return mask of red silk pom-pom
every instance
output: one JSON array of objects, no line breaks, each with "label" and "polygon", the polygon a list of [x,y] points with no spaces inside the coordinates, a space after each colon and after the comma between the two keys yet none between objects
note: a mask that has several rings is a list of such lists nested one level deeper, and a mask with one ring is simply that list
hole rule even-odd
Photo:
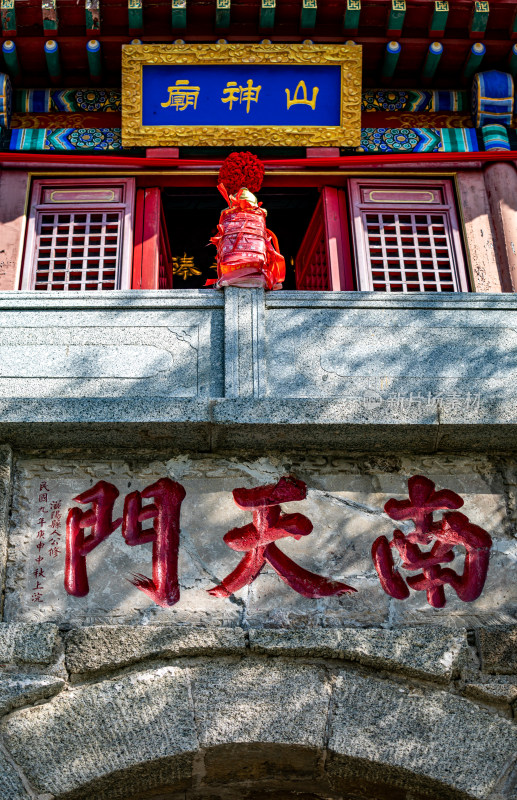
[{"label": "red silk pom-pom", "polygon": [[264,166],[258,157],[248,152],[239,152],[230,154],[223,163],[218,175],[218,183],[223,183],[226,189],[229,194],[234,194],[244,186],[251,192],[256,193],[261,187],[264,175]]}]

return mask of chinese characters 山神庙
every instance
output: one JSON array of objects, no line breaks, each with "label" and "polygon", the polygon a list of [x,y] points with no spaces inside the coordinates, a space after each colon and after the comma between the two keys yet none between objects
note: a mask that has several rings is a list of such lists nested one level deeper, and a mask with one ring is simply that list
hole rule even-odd
[{"label": "chinese characters \u5c71\u795e\u5e99", "polygon": [[[386,593],[399,600],[408,599],[411,589],[426,591],[429,604],[438,609],[446,604],[444,586],[450,586],[462,602],[471,602],[480,596],[486,579],[492,542],[489,534],[456,510],[463,505],[462,497],[449,490],[435,491],[435,483],[418,474],[409,480],[409,500],[390,500],[385,504],[385,511],[393,520],[412,520],[415,529],[406,535],[397,529],[391,542],[383,535],[373,542],[372,559],[382,587]],[[140,492],[131,492],[125,498],[122,517],[113,520],[114,505],[119,493],[113,484],[101,481],[75,498],[76,502],[91,505],[90,509],[70,508],[67,519],[66,532],[65,589],[71,595],[82,597],[89,593],[86,556],[121,525],[124,541],[130,546],[152,543],[152,578],[138,573],[129,581],[161,607],[170,607],[180,599],[178,568],[181,505],[186,493],[184,487],[168,478],[162,478]],[[305,500],[307,489],[305,482],[288,475],[277,482],[251,489],[239,488],[232,491],[235,502],[240,508],[252,512],[253,522],[226,532],[224,542],[243,556],[232,572],[207,591],[214,597],[227,597],[257,579],[267,562],[290,588],[308,598],[330,597],[355,592],[353,586],[307,571],[286,555],[275,543],[290,536],[297,540],[312,533],[313,524],[304,514],[283,512],[279,503]],[[463,546],[465,553],[462,574],[443,566],[456,558],[455,546]],[[398,551],[402,563],[397,565],[393,557],[393,550]],[[438,522],[433,520],[433,513],[446,511]],[[153,519],[152,528],[143,528],[142,522]],[[419,572],[404,579],[400,571]],[[143,499],[154,501],[143,505]],[[431,548],[423,551],[422,544]]]},{"label": "chinese characters \u5c71\u795e\u5e99", "polygon": [[[221,102],[228,105],[228,110],[232,110],[234,105],[244,104],[246,108],[246,113],[249,113],[252,101],[258,104],[262,85],[254,85],[253,79],[248,79],[245,86],[241,85],[236,81],[227,81],[226,86],[222,91]],[[174,86],[168,87],[168,98],[160,104],[164,108],[171,108],[177,111],[184,111],[191,107],[196,110],[201,87],[190,85],[188,80],[178,79]],[[316,109],[316,103],[320,87],[314,86],[312,90],[312,98],[309,99],[307,87],[304,80],[300,80],[297,85],[292,95],[290,88],[285,88],[287,111],[293,106],[302,105],[308,105],[314,112]]]}]

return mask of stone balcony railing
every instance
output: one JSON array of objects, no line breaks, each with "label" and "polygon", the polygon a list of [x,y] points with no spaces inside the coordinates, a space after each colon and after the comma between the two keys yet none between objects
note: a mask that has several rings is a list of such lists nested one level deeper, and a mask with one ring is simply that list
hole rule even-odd
[{"label": "stone balcony railing", "polygon": [[305,448],[341,450],[511,450],[517,442],[517,297],[507,294],[390,295],[374,293],[281,292],[266,294],[260,290],[227,289],[224,293],[207,290],[89,293],[0,292],[0,440],[28,447],[108,444],[196,450]]}]

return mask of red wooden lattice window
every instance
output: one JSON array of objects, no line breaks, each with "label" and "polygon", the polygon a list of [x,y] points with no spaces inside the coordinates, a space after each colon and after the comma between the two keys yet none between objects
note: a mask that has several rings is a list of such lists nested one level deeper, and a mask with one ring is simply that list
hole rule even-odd
[{"label": "red wooden lattice window", "polygon": [[349,181],[349,192],[353,218],[353,229],[358,285],[359,289],[387,292],[447,292],[468,291],[468,282],[452,188],[447,180],[424,180],[419,182],[354,179]]},{"label": "red wooden lattice window", "polygon": [[130,278],[132,228],[133,180],[126,179],[107,184],[105,180],[94,179],[66,180],[38,180],[34,182],[21,288],[47,291],[64,290],[107,290],[130,287]]}]

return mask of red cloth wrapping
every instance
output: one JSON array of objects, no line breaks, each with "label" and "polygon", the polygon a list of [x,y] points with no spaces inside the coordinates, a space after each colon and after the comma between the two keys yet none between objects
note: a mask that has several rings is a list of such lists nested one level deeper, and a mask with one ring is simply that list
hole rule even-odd
[{"label": "red cloth wrapping", "polygon": [[275,235],[266,227],[266,212],[260,205],[255,205],[243,196],[242,188],[234,195],[229,196],[223,184],[217,187],[229,205],[222,211],[218,226],[218,233],[210,240],[217,248],[218,280],[207,281],[206,285],[216,284],[217,289],[230,285],[244,287],[263,287],[269,290],[280,289],[285,276],[285,261],[278,249],[278,242]]}]

